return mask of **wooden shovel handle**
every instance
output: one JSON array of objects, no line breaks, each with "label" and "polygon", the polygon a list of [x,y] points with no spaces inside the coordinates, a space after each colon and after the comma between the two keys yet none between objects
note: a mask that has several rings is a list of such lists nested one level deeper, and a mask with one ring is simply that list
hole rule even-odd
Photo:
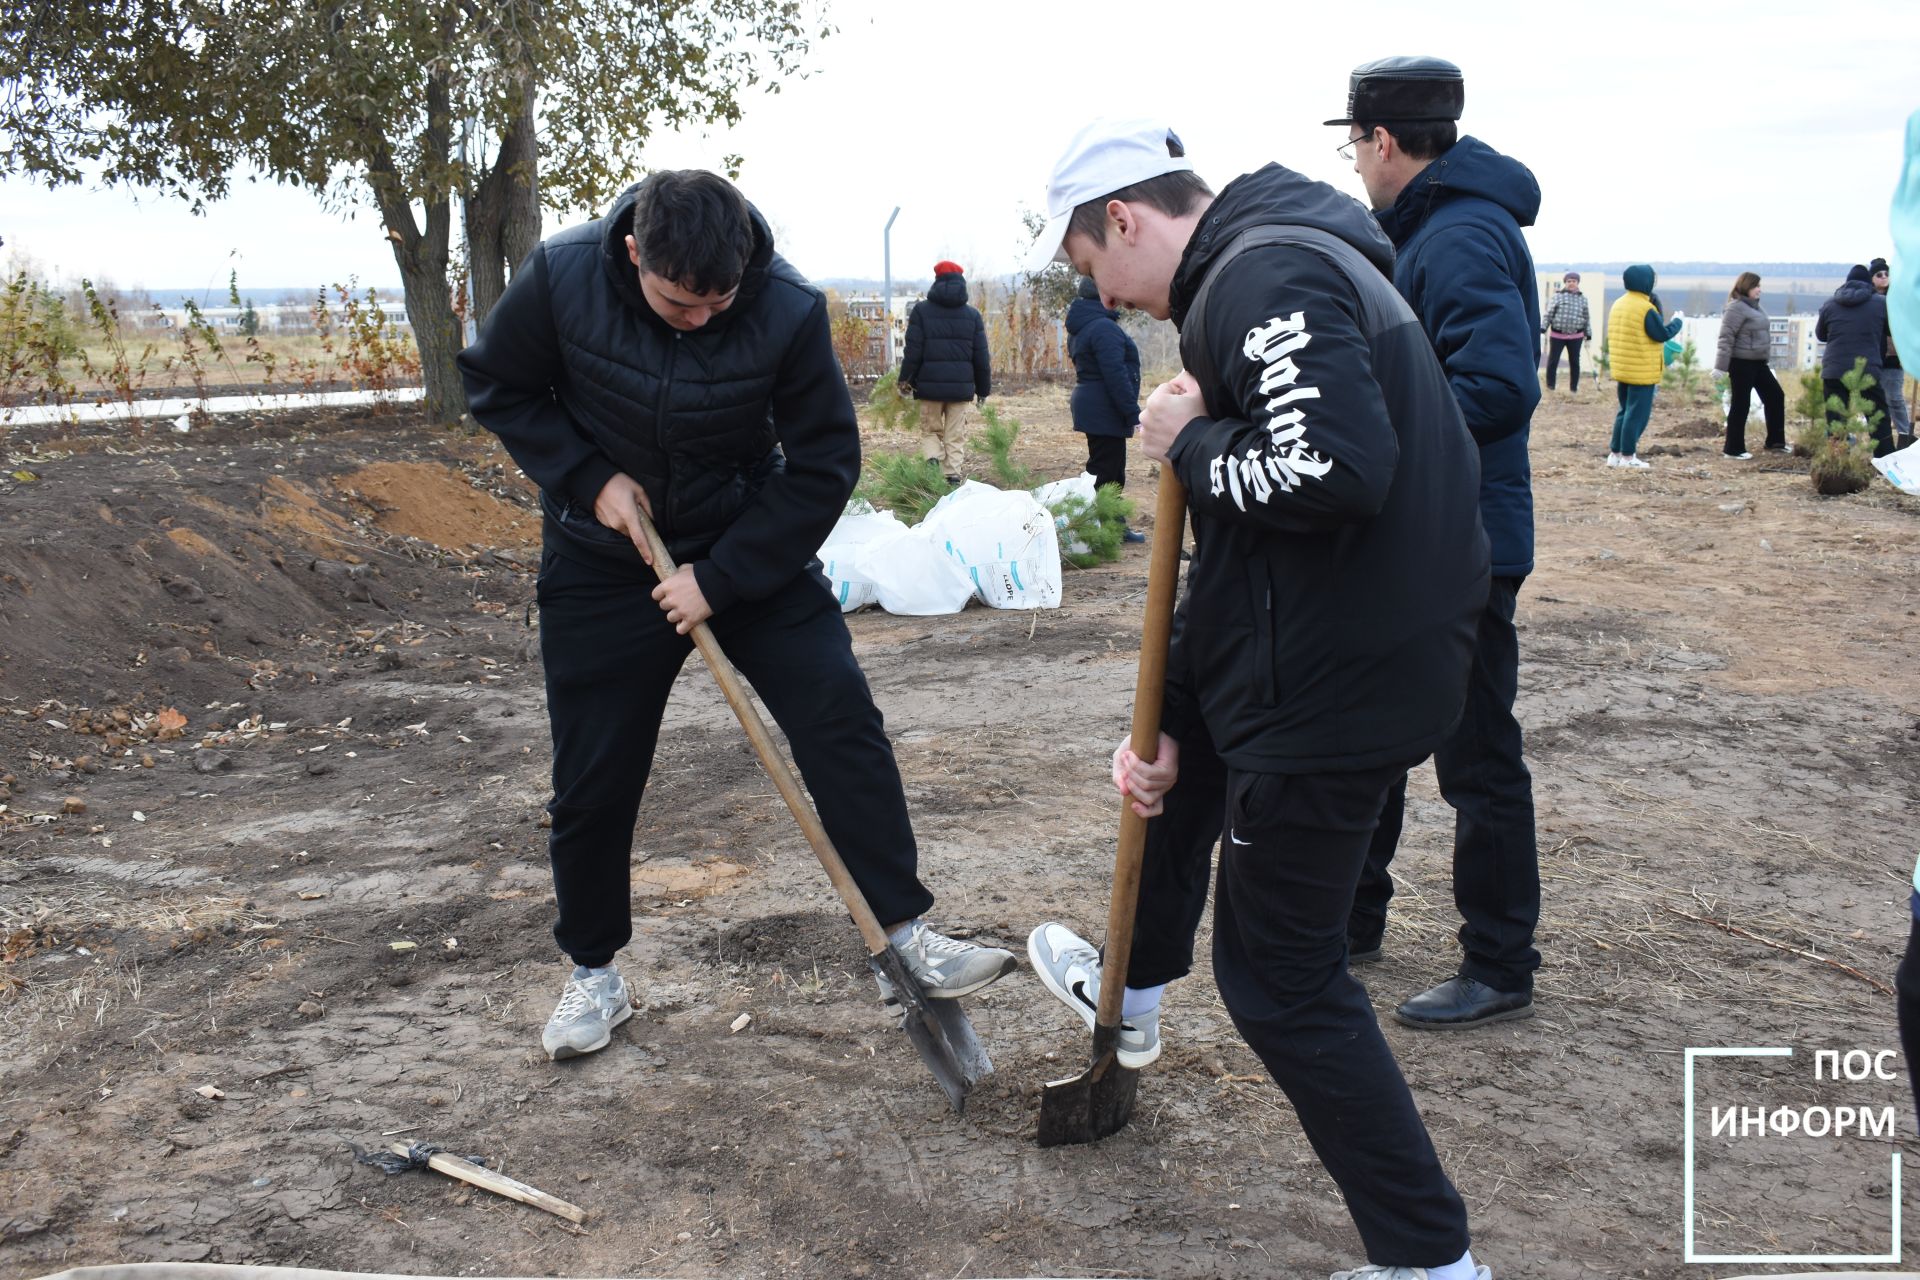
[{"label": "wooden shovel handle", "polygon": [[[1132,749],[1143,761],[1152,762],[1157,756],[1169,643],[1177,591],[1186,513],[1186,490],[1166,464],[1161,465],[1132,724]],[[1102,960],[1101,992],[1096,1013],[1097,1026],[1118,1027],[1136,914],[1147,821],[1133,812],[1131,796],[1123,796],[1110,906]]]},{"label": "wooden shovel handle", "polygon": [[[791,769],[786,764],[742,680],[704,621],[694,626],[690,635],[724,696],[745,731],[768,776],[782,796],[861,933],[870,954],[879,955],[889,947],[889,939],[834,846]],[[653,569],[663,582],[676,571],[676,565],[654,523],[643,509],[637,511],[651,552]]]},{"label": "wooden shovel handle", "polygon": [[[450,1153],[434,1153],[428,1160],[429,1167],[446,1175],[557,1215],[578,1224],[585,1224],[587,1212],[571,1203],[493,1170],[477,1165]],[[393,1142],[389,1149],[399,1155],[412,1159],[412,1148],[405,1142]]]}]

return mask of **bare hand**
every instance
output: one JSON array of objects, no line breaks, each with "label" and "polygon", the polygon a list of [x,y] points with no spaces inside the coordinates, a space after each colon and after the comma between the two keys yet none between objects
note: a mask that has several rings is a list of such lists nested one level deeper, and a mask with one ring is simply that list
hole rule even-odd
[{"label": "bare hand", "polygon": [[616,473],[603,487],[594,503],[595,519],[604,526],[627,535],[645,562],[652,565],[652,555],[638,514],[643,511],[651,518],[650,502],[643,487],[624,473]]},{"label": "bare hand", "polygon": [[711,617],[712,611],[704,597],[691,566],[683,564],[651,592],[652,598],[659,603],[678,634],[686,635],[697,625]]},{"label": "bare hand", "polygon": [[1141,818],[1155,817],[1163,812],[1165,795],[1178,779],[1179,743],[1164,733],[1160,733],[1157,757],[1152,763],[1142,761],[1132,748],[1130,739],[1123,741],[1113,754],[1112,778],[1118,791],[1133,798],[1131,808]]},{"label": "bare hand", "polygon": [[1140,436],[1142,451],[1148,458],[1165,463],[1172,444],[1186,425],[1207,412],[1204,400],[1193,376],[1183,370],[1175,378],[1157,387],[1148,398],[1140,416]]}]

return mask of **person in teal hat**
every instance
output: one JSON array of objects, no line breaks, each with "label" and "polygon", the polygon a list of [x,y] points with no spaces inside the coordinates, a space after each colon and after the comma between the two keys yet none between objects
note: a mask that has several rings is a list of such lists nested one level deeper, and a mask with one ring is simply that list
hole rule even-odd
[{"label": "person in teal hat", "polygon": [[1637,456],[1638,442],[1647,425],[1666,361],[1663,348],[1681,330],[1680,314],[1668,321],[1653,287],[1657,276],[1651,265],[1637,264],[1626,267],[1622,278],[1627,292],[1611,306],[1607,328],[1609,367],[1617,386],[1619,408],[1614,421],[1607,467],[1645,469],[1650,466]]}]

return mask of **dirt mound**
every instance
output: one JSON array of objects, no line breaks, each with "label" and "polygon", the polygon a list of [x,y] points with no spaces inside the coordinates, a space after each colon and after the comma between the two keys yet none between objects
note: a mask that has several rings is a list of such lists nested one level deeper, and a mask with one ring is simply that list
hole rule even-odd
[{"label": "dirt mound", "polygon": [[[538,535],[536,507],[508,481],[498,451],[387,425],[363,433],[333,432],[324,449],[286,448],[270,441],[182,448],[170,439],[136,451],[92,449],[40,457],[35,482],[12,485],[0,523],[0,667],[8,694],[29,705],[51,698],[72,706],[248,701],[290,672],[317,680],[339,665],[343,650],[318,638],[341,630],[370,633],[396,625],[415,607],[434,600],[433,612],[505,614],[504,600],[486,600],[485,580],[496,576],[516,584],[499,595],[520,599]],[[467,561],[476,546],[507,547],[484,568],[469,569],[483,585],[471,595],[444,566]]]},{"label": "dirt mound", "polygon": [[421,540],[448,550],[461,551],[534,543],[539,537],[538,515],[481,488],[452,466],[429,462],[380,462],[335,480],[336,490],[365,504],[371,510],[373,523],[385,532]]}]

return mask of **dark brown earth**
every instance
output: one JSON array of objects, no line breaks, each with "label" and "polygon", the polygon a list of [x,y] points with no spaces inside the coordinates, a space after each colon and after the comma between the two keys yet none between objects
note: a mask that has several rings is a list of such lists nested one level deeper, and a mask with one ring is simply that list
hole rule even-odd
[{"label": "dark brown earth", "polygon": [[[18,1278],[108,1260],[195,1259],[442,1274],[1317,1277],[1360,1258],[1351,1224],[1281,1096],[1234,1033],[1205,967],[1168,995],[1165,1058],[1145,1076],[1133,1126],[1094,1149],[1039,1150],[1032,1141],[1040,1082],[1080,1069],[1085,1032],[1024,972],[968,1003],[1000,1070],[955,1117],[875,1002],[856,935],[698,663],[679,686],[634,845],[635,940],[621,961],[644,1011],[595,1058],[550,1064],[537,1036],[560,986],[541,830],[547,745],[531,600],[539,534],[529,492],[497,450],[401,416],[311,415],[224,421],[188,436],[15,431],[0,485],[0,1036],[0,1274]],[[1537,1018],[1459,1035],[1386,1028],[1475,1222],[1475,1252],[1507,1278],[1732,1275],[1682,1263],[1683,1051],[1690,1046],[1793,1046],[1791,1060],[1709,1060],[1698,1066],[1697,1249],[1720,1254],[1885,1253],[1891,1153],[1914,1150],[1911,1099],[1902,1080],[1814,1081],[1814,1050],[1895,1046],[1891,978],[1904,937],[1920,775],[1920,503],[1882,485],[1849,499],[1817,498],[1796,463],[1722,461],[1711,411],[1660,405],[1641,474],[1603,469],[1611,387],[1543,407],[1534,438],[1541,564],[1521,599],[1521,710],[1535,774],[1546,899]],[[1115,817],[1103,762],[1128,722],[1146,557],[1134,547],[1120,564],[1070,575],[1059,611],[850,620],[904,770],[940,924],[1015,948],[1047,916],[1098,932]],[[1363,974],[1381,1011],[1451,972],[1450,816],[1425,769],[1415,776],[1385,963]],[[424,1173],[388,1178],[351,1158],[398,1135],[481,1155],[590,1211],[585,1229]],[[1709,1138],[1710,1105],[1898,1107],[1898,1138]],[[1027,426],[1018,456],[1044,475],[1072,473],[1084,456],[1056,387],[1004,400]]]}]

